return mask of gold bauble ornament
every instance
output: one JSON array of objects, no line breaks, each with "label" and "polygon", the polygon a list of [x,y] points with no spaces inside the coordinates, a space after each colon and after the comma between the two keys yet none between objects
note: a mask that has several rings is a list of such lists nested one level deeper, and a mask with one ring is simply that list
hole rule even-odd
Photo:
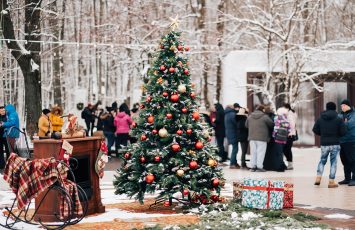
[{"label": "gold bauble ornament", "polygon": [[209,159],[208,161],[208,165],[211,167],[215,167],[217,165],[217,161],[213,159]]},{"label": "gold bauble ornament", "polygon": [[186,85],[182,84],[178,86],[178,91],[181,93],[185,93],[186,91]]},{"label": "gold bauble ornament", "polygon": [[204,130],[203,132],[203,136],[206,138],[210,137],[208,130]]},{"label": "gold bauble ornament", "polygon": [[159,136],[163,138],[167,137],[168,135],[168,131],[164,128],[163,128],[159,130]]},{"label": "gold bauble ornament", "polygon": [[181,177],[182,176],[184,175],[184,170],[180,169],[178,170],[177,170],[176,174]]},{"label": "gold bauble ornament", "polygon": [[189,150],[189,154],[194,155],[196,154],[196,152],[192,150]]}]

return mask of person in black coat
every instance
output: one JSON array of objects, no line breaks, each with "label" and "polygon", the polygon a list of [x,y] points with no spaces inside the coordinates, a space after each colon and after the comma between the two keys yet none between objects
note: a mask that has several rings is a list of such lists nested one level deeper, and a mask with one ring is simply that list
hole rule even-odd
[{"label": "person in black coat", "polygon": [[315,185],[320,185],[321,179],[324,169],[329,154],[330,158],[330,171],[328,188],[333,188],[338,187],[338,184],[334,181],[336,172],[337,162],[337,157],[340,151],[340,137],[345,135],[346,131],[345,124],[336,111],[336,104],[332,102],[328,102],[326,105],[326,111],[322,112],[320,116],[314,125],[313,130],[315,134],[320,136],[321,148],[321,157],[317,169],[317,175]]},{"label": "person in black coat", "polygon": [[242,152],[241,161],[241,167],[247,169],[246,160],[246,156],[248,149],[249,142],[248,141],[248,128],[246,128],[245,123],[247,119],[248,112],[247,109],[243,108],[240,108],[236,116],[237,126],[237,142],[240,143],[241,148]]},{"label": "person in black coat", "polygon": [[89,131],[92,137],[93,134],[93,125],[94,127],[93,123],[95,120],[95,115],[93,111],[93,105],[89,103],[87,107],[84,108],[81,115],[82,119],[84,119],[87,128],[86,131],[86,135],[89,136]]},{"label": "person in black coat", "polygon": [[227,157],[227,155],[225,152],[224,148],[225,128],[225,123],[224,119],[225,115],[223,107],[220,103],[216,103],[215,105],[216,115],[215,119],[213,123],[214,125],[215,135],[219,152],[219,157],[221,158],[221,162],[222,162],[226,161]]},{"label": "person in black coat", "polygon": [[232,151],[230,159],[230,168],[240,168],[240,167],[237,162],[238,145],[237,138],[237,130],[236,111],[236,107],[228,106],[227,107],[225,111],[225,119],[226,135],[228,142],[229,145],[232,145]]},{"label": "person in black coat", "polygon": [[110,156],[112,152],[111,149],[115,142],[115,132],[116,128],[114,125],[115,110],[114,110],[111,108],[107,108],[108,112],[106,112],[100,116],[101,121],[102,119],[103,125],[103,133],[107,140],[108,154]]}]

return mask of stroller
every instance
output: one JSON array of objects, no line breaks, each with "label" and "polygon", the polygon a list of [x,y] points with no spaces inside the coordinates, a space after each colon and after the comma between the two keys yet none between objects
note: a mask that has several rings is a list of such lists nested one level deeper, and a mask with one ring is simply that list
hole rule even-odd
[{"label": "stroller", "polygon": [[[46,229],[63,229],[67,226],[77,224],[86,216],[88,208],[88,199],[85,192],[75,181],[75,177],[73,171],[78,165],[75,158],[70,158],[69,164],[62,160],[53,158],[43,159],[33,159],[29,146],[25,130],[21,130],[15,127],[11,127],[7,133],[11,133],[11,130],[16,129],[19,133],[19,138],[13,139],[6,136],[9,147],[12,153],[8,160],[4,173],[4,178],[9,184],[16,196],[13,201],[11,207],[5,207],[4,214],[6,219],[5,223],[0,223],[0,226],[9,229],[16,229],[15,226],[17,223],[22,222],[32,225],[38,225]],[[59,213],[53,213],[53,216],[56,221],[52,223],[43,221],[39,218],[36,218],[36,215],[46,197],[54,191],[60,198],[60,209]],[[37,190],[32,188],[32,189],[25,190],[32,185],[37,186],[39,182],[45,182],[43,188]],[[40,194],[39,198],[36,203],[34,210],[29,209],[34,198]],[[32,178],[28,175],[32,175],[33,181],[29,180],[24,187],[21,178]],[[37,168],[46,168],[43,174],[39,174]],[[31,193],[31,197],[24,197],[24,190]],[[48,175],[50,174],[50,180]]]}]

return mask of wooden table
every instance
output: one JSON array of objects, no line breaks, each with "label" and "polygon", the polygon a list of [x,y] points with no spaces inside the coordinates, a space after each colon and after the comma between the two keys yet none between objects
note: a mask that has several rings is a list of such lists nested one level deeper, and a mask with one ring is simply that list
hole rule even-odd
[{"label": "wooden table", "polygon": [[[105,209],[101,201],[101,193],[99,181],[99,178],[95,171],[95,164],[100,146],[101,142],[101,137],[87,137],[83,138],[64,139],[67,141],[73,146],[72,158],[76,158],[79,163],[77,169],[73,171],[76,178],[76,182],[83,188],[89,197],[87,214],[104,213]],[[42,221],[49,222],[58,221],[52,214],[55,213],[59,214],[59,200],[57,191],[50,191],[38,210],[34,220],[42,219]],[[53,157],[57,159],[62,145],[62,140],[48,139],[43,140],[33,140],[34,148],[34,158],[37,159]],[[39,204],[39,203],[46,191],[45,191],[36,197],[35,202],[36,210]]]}]

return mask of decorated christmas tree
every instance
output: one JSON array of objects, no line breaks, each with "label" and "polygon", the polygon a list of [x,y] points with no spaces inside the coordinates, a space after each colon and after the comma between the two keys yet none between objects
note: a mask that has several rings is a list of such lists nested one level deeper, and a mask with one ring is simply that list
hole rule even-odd
[{"label": "decorated christmas tree", "polygon": [[189,52],[189,47],[179,40],[181,33],[172,30],[161,39],[159,49],[142,87],[143,91],[140,107],[139,120],[133,124],[131,134],[137,138],[138,142],[127,147],[122,153],[123,165],[119,170],[114,180],[115,194],[125,194],[138,200],[143,203],[145,193],[159,192],[157,199],[164,201],[164,205],[170,205],[175,197],[181,197],[177,200],[199,204],[218,201],[221,188],[223,181],[221,169],[217,167],[217,148],[211,145],[210,131],[200,115],[195,91],[195,87],[190,78],[189,63],[185,53]]}]

